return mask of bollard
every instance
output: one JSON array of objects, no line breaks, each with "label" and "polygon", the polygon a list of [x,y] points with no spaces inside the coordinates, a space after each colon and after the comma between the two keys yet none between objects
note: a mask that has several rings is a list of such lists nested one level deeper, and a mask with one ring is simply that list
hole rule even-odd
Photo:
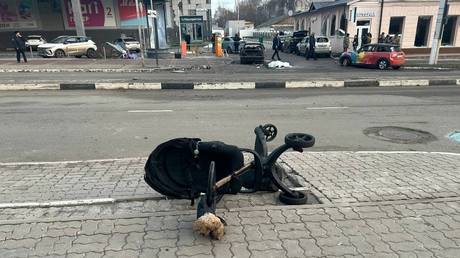
[{"label": "bollard", "polygon": [[184,41],[182,41],[181,44],[181,57],[184,58],[186,57],[187,49],[187,43]]},{"label": "bollard", "polygon": [[219,36],[217,36],[215,40],[215,54],[217,57],[221,57],[223,56],[222,45],[222,38]]}]

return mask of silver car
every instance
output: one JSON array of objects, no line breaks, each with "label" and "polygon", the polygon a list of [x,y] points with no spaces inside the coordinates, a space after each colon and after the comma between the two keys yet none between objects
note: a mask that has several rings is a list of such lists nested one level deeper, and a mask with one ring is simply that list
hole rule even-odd
[{"label": "silver car", "polygon": [[[316,43],[315,53],[319,55],[321,54],[330,56],[331,52],[331,47],[329,39],[325,36],[317,36],[315,37]],[[306,55],[308,51],[309,47],[309,37],[305,37],[302,41],[298,43],[297,47],[299,55]]]}]

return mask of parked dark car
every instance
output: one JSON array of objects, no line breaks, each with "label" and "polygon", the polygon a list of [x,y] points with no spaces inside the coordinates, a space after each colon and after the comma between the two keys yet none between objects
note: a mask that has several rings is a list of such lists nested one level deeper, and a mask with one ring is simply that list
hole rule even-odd
[{"label": "parked dark car", "polygon": [[308,31],[297,31],[296,33],[295,31],[289,41],[289,44],[285,46],[284,51],[284,52],[291,53],[297,53],[298,50],[297,45],[300,42],[306,37],[310,34],[309,33]]},{"label": "parked dark car", "polygon": [[263,63],[265,59],[265,49],[263,44],[259,43],[245,43],[240,52],[240,63],[242,64],[257,63]]}]

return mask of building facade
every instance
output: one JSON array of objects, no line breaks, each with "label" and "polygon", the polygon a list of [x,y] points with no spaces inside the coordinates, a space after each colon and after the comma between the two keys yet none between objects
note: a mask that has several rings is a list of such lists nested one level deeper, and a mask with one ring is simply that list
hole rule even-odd
[{"label": "building facade", "polygon": [[[337,1],[328,1],[314,2],[310,5],[309,9],[294,16],[296,30],[309,30],[319,35],[324,35],[329,37],[339,45],[344,36],[339,29],[349,33],[351,38],[356,34],[360,40],[362,34],[371,33],[373,43],[377,42],[380,31],[393,37],[399,36],[401,46],[406,53],[428,54],[430,51],[435,29],[435,24],[439,7],[439,1],[435,0],[384,0],[382,5],[382,0],[339,0]],[[449,10],[447,22],[443,33],[441,53],[460,53],[460,0],[449,0]]]},{"label": "building facade", "polygon": [[[146,9],[153,9],[157,11],[157,16],[160,46],[165,48],[169,45],[178,44],[179,40],[178,28],[181,15],[202,15],[204,21],[203,35],[211,29],[211,9],[210,0],[138,0],[143,7],[139,21],[136,16],[136,0],[80,0],[83,21],[85,26],[86,35],[92,38],[98,45],[104,42],[113,40],[123,34],[138,38],[138,23],[142,24],[144,28],[151,26],[147,20]],[[76,31],[71,2],[76,0],[0,0],[0,49],[11,48],[10,39],[14,30],[22,31],[24,35],[43,35],[48,41],[60,35],[75,35]],[[180,12],[178,5],[180,1],[183,5]]]}]

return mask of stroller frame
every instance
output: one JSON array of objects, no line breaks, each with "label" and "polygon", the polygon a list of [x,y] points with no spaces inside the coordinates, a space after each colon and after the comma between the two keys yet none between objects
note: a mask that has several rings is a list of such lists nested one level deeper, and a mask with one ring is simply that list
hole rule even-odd
[{"label": "stroller frame", "polygon": [[216,175],[215,162],[211,161],[209,168],[207,191],[201,198],[198,204],[197,211],[197,219],[208,212],[215,213],[217,203],[222,198],[223,194],[219,194],[219,190],[228,184],[242,176],[250,171],[255,171],[255,179],[253,191],[274,191],[281,190],[279,198],[282,203],[289,205],[299,205],[307,203],[307,196],[305,192],[291,190],[287,185],[283,183],[277,172],[276,163],[278,159],[283,153],[292,148],[294,151],[303,152],[303,149],[311,147],[315,144],[315,139],[312,135],[301,133],[290,133],[285,136],[285,143],[274,150],[269,154],[268,151],[267,143],[275,139],[277,135],[277,128],[271,124],[267,124],[263,126],[261,125],[255,128],[254,132],[256,136],[254,150],[241,148],[240,151],[252,154],[255,157],[253,161],[245,165],[238,170],[216,182]]}]

